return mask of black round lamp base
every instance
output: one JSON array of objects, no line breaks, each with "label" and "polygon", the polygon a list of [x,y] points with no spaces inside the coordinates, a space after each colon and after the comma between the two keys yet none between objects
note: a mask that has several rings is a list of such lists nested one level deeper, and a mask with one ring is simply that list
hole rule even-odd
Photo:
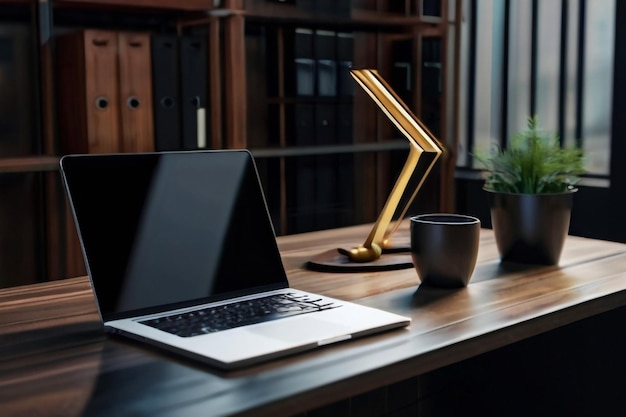
[{"label": "black round lamp base", "polygon": [[306,263],[306,267],[311,270],[322,272],[371,272],[386,271],[413,268],[413,263],[408,247],[396,247],[387,250],[383,250],[381,257],[375,261],[359,263],[350,261],[348,257],[342,254],[336,249],[329,250],[319,254],[314,257]]}]

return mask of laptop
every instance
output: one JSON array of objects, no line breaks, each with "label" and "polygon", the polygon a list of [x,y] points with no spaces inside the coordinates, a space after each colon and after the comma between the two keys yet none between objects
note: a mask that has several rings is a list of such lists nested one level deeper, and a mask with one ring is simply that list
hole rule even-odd
[{"label": "laptop", "polygon": [[79,235],[83,256],[105,330],[173,351],[222,369],[234,369],[330,344],[408,325],[411,319],[393,313],[290,288],[278,248],[273,227],[253,157],[246,149],[148,153],[67,155],[60,159],[61,173]]}]

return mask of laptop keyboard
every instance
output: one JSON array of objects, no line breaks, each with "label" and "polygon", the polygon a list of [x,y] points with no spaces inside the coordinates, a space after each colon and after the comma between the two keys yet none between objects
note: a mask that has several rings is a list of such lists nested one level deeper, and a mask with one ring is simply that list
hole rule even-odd
[{"label": "laptop keyboard", "polygon": [[163,317],[141,321],[141,323],[181,337],[191,337],[220,331],[257,323],[308,313],[326,310],[341,306],[321,299],[313,299],[308,296],[289,293],[273,295],[185,312]]}]

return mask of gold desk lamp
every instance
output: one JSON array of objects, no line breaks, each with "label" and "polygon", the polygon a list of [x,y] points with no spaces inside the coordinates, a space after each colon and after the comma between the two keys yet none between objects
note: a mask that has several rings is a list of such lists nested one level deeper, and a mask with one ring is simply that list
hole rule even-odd
[{"label": "gold desk lamp", "polygon": [[[368,236],[362,245],[351,249],[340,248],[322,253],[309,261],[306,266],[315,270],[344,272],[353,271],[398,269],[412,267],[412,261],[406,256],[402,260],[391,256],[398,250],[393,250],[390,238],[395,232],[406,215],[409,207],[438,159],[444,152],[444,148],[426,127],[411,111],[375,69],[352,69],[351,75],[391,121],[409,141],[410,147],[407,159],[378,218]],[[415,174],[420,175],[418,182],[411,195],[394,221],[394,214],[398,212],[398,207],[402,198],[406,193],[410,180]]]}]

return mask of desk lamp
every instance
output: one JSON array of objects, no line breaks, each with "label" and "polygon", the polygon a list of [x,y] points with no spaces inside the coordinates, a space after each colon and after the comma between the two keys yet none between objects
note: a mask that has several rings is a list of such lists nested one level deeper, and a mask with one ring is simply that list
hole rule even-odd
[{"label": "desk lamp", "polygon": [[[310,269],[341,272],[346,271],[366,271],[408,268],[413,266],[410,257],[403,257],[404,261],[387,255],[397,254],[401,249],[393,247],[391,237],[397,229],[422,185],[438,159],[444,152],[444,148],[426,127],[411,111],[375,69],[351,69],[351,75],[390,120],[408,140],[410,145],[408,157],[377,220],[363,244],[350,249],[340,248],[322,253],[309,261],[307,265]],[[418,182],[414,190],[407,190],[410,179],[418,175]],[[410,193],[410,197],[403,206],[399,207],[402,197]]]}]

